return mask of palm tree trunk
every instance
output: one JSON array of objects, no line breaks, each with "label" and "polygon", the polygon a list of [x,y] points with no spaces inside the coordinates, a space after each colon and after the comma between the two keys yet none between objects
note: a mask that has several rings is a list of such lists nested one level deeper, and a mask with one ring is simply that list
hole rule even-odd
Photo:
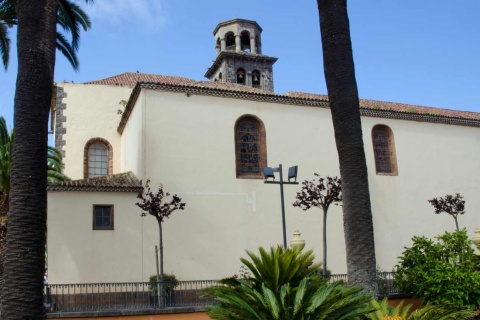
[{"label": "palm tree trunk", "polygon": [[44,319],[43,292],[45,260],[46,222],[46,166],[49,105],[51,101],[55,56],[56,18],[57,4],[56,0],[17,0],[18,27],[17,36],[18,58],[18,72],[14,105],[14,120],[15,134],[13,144],[11,179],[10,206],[4,267],[4,285],[2,295],[2,319]]},{"label": "palm tree trunk", "polygon": [[324,64],[324,69],[330,105],[342,180],[344,229],[347,260],[348,283],[361,285],[374,292],[376,291],[375,271],[376,265],[372,216],[369,192],[367,169],[362,134],[359,105],[358,91],[356,82],[346,0],[317,0],[319,12]]}]

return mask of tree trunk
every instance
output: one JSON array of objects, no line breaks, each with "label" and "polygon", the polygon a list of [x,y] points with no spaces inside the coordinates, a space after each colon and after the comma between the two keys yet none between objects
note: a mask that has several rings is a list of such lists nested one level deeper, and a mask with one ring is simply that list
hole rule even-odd
[{"label": "tree trunk", "polygon": [[453,215],[453,219],[454,217],[456,227],[456,231],[459,231],[459,227],[457,217],[458,217],[458,213],[457,215]]},{"label": "tree trunk", "polygon": [[[5,202],[0,202],[0,295],[3,290],[3,268],[4,258],[6,246],[6,238],[7,226],[8,218],[7,220],[8,206],[8,194],[1,200]],[[1,303],[1,298],[0,301],[0,315],[2,310]]]},{"label": "tree trunk", "polygon": [[317,0],[319,12],[325,75],[337,149],[339,157],[340,173],[342,181],[344,230],[346,247],[348,280],[350,284],[362,285],[372,292],[376,292],[375,270],[376,266],[372,216],[369,192],[367,169],[362,134],[359,104],[358,91],[356,82],[346,0]]},{"label": "tree trunk", "polygon": [[160,273],[159,294],[159,306],[162,307],[164,306],[163,299],[164,301],[164,279],[163,258],[163,246],[162,227],[162,223],[160,219],[157,219],[157,220],[159,227],[159,242],[160,262]]},{"label": "tree trunk", "polygon": [[15,135],[13,143],[10,200],[6,249],[4,265],[4,285],[2,295],[2,318],[11,320],[16,319],[44,319],[43,292],[45,261],[46,223],[46,179],[47,171],[46,162],[48,138],[48,117],[52,91],[55,57],[56,16],[57,4],[56,0],[17,0],[18,27],[17,36],[18,60],[18,72],[14,105],[14,119]]},{"label": "tree trunk", "polygon": [[322,273],[323,279],[326,279],[327,275],[327,237],[326,235],[327,229],[326,225],[327,221],[327,216],[328,208],[323,208],[323,271]]}]

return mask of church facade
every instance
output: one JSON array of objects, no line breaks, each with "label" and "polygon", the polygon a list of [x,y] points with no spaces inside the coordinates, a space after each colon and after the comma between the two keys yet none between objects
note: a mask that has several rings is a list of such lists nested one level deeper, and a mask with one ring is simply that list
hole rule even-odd
[{"label": "church facade", "polygon": [[[277,58],[263,54],[261,43],[261,27],[254,21],[235,19],[218,24],[214,31],[216,58],[205,75],[208,81],[197,81],[183,77],[129,73],[80,84],[60,83],[56,84],[55,117],[55,144],[63,153],[66,173],[73,181],[50,185],[48,195],[48,264],[50,283],[122,282],[145,281],[155,272],[155,247],[158,243],[158,225],[152,216],[143,217],[135,204],[143,183],[150,178],[153,190],[163,183],[165,190],[182,198],[186,210],[174,212],[163,226],[165,272],[173,273],[181,280],[217,279],[239,273],[240,257],[248,250],[282,244],[282,223],[279,188],[265,183],[261,167],[298,166],[298,181],[311,180],[316,172],[323,176],[339,175],[337,152],[327,96],[300,92],[274,93],[273,66]],[[362,128],[368,168],[377,262],[380,268],[390,271],[414,235],[432,236],[455,229],[454,220],[446,214],[436,215],[427,200],[448,194],[460,193],[465,197],[467,213],[459,218],[460,227],[466,227],[470,235],[479,226],[480,192],[475,174],[480,171],[480,114],[361,99]],[[319,262],[322,255],[322,211],[316,207],[305,212],[291,205],[302,185],[286,185],[285,190],[286,226],[288,239],[297,228],[306,242],[306,249],[314,249]],[[341,207],[330,207],[328,218],[328,268],[335,274],[346,272],[346,268]]]}]

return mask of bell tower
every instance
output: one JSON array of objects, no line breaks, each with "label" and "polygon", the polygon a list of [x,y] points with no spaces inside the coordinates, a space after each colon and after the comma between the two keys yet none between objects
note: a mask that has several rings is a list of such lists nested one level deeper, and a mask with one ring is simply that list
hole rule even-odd
[{"label": "bell tower", "polygon": [[217,25],[213,32],[215,38],[216,58],[211,66],[206,72],[205,77],[213,81],[241,84],[247,86],[262,89],[270,92],[274,92],[273,73],[273,65],[277,60],[277,58],[268,56],[262,54],[261,39],[262,28],[255,21],[240,19],[234,19],[228,21],[222,22]]}]

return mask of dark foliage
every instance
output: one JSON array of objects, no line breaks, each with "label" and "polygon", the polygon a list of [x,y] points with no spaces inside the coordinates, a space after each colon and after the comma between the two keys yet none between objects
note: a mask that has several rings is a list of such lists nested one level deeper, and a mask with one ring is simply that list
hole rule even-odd
[{"label": "dark foliage", "polygon": [[455,221],[457,231],[459,230],[458,221],[458,214],[463,215],[465,212],[465,202],[460,194],[457,192],[455,196],[447,195],[443,198],[441,197],[432,199],[427,201],[434,207],[435,214],[439,214],[443,212],[447,213],[453,217]]},{"label": "dark foliage", "polygon": [[181,198],[174,194],[170,202],[166,202],[166,198],[170,196],[168,192],[166,193],[163,189],[163,185],[160,185],[158,190],[156,193],[152,192],[149,184],[151,179],[148,179],[146,183],[146,188],[145,197],[142,192],[138,194],[137,198],[142,200],[135,204],[143,210],[142,215],[144,217],[147,213],[155,217],[159,222],[163,222],[164,218],[168,218],[176,210],[184,210],[186,204],[181,202]]}]

